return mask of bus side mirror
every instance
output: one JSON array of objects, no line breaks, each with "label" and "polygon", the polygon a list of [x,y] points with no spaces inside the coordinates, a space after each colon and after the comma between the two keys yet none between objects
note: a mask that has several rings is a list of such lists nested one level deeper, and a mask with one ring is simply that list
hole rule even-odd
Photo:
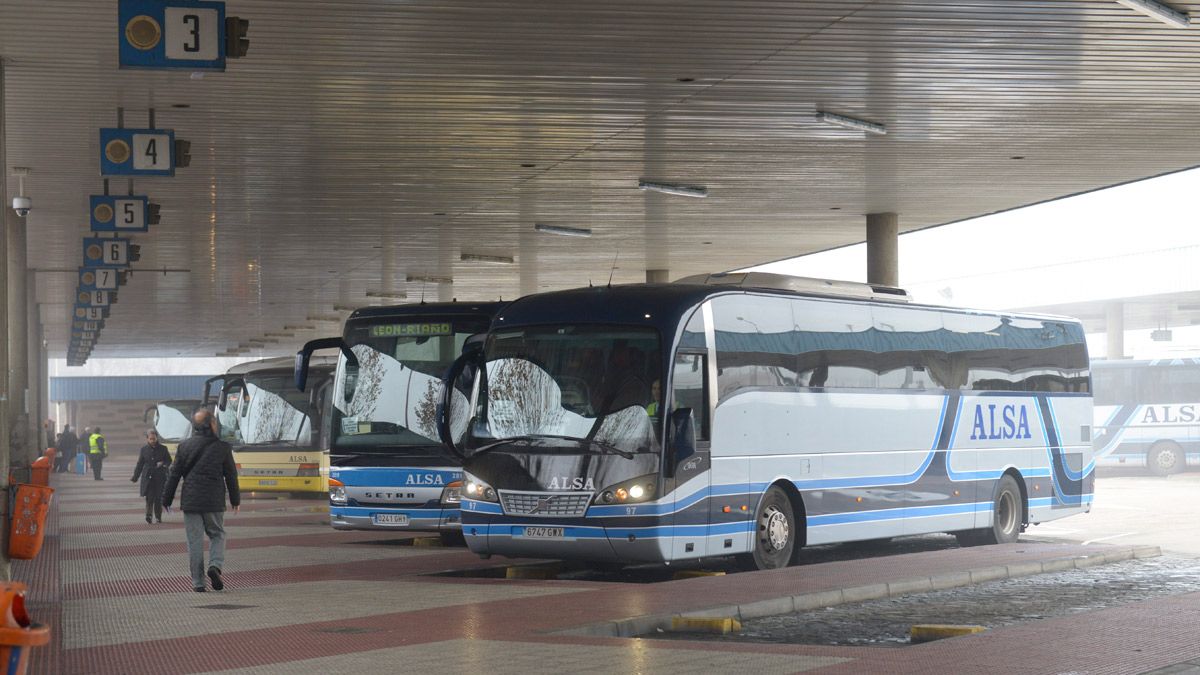
[{"label": "bus side mirror", "polygon": [[472,342],[470,337],[463,347],[463,352],[452,364],[442,379],[441,397],[436,409],[436,426],[439,438],[446,449],[452,456],[460,460],[465,459],[465,454],[461,448],[457,447],[452,430],[453,397],[455,389],[454,384],[468,369],[481,364],[483,356],[483,340]]},{"label": "bus side mirror", "polygon": [[157,411],[157,405],[150,405],[144,410],[143,419],[143,424],[149,424],[151,421],[151,414]]},{"label": "bus side mirror", "polygon": [[239,377],[226,381],[222,387],[217,408],[221,411],[226,411],[229,392],[236,387],[241,387],[244,391],[245,387],[245,380]]},{"label": "bus side mirror", "polygon": [[206,380],[204,384],[202,399],[200,403],[200,407],[205,407],[209,405],[213,402],[212,391],[212,385],[218,381],[224,382],[224,376],[216,376]]},{"label": "bus side mirror", "polygon": [[668,477],[674,477],[677,465],[695,453],[695,423],[693,409],[689,407],[674,410],[668,419],[668,451],[663,473]]},{"label": "bus side mirror", "polygon": [[338,348],[346,358],[348,366],[359,367],[358,359],[346,343],[341,337],[330,337],[312,340],[304,344],[302,348],[295,354],[294,373],[295,385],[300,392],[305,390],[311,357],[315,350]]}]

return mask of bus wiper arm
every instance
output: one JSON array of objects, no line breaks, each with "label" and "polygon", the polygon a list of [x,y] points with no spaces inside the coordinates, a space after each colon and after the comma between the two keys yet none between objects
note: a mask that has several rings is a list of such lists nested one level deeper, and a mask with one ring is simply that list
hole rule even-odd
[{"label": "bus wiper arm", "polygon": [[532,434],[523,436],[506,439],[486,444],[473,452],[471,456],[477,456],[505,444],[519,444],[532,445],[535,440],[559,440],[568,441],[578,445],[594,446],[605,452],[619,455],[626,459],[633,459],[635,455],[605,442],[594,440],[562,435],[540,434]]}]

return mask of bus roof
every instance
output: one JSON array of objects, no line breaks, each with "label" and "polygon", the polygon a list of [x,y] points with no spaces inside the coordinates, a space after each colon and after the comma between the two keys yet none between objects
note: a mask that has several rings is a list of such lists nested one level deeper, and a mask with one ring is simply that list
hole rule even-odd
[{"label": "bus roof", "polygon": [[347,323],[364,319],[402,317],[417,315],[431,315],[448,316],[463,315],[492,317],[502,308],[511,303],[497,301],[495,302],[458,302],[414,303],[399,305],[361,308],[354,311],[348,319]]},{"label": "bus roof", "polygon": [[613,285],[580,288],[529,295],[514,301],[501,310],[493,327],[500,330],[507,325],[527,325],[565,323],[598,323],[651,326],[671,333],[686,311],[708,298],[720,295],[743,294],[758,294],[867,303],[886,307],[935,310],[955,313],[1040,320],[1079,324],[1079,320],[1068,317],[1038,314],[994,311],[899,302],[893,299],[879,300],[863,296],[804,292],[783,289],[675,282]]},{"label": "bus roof", "polygon": [[1174,358],[1169,359],[1134,360],[1130,359],[1098,359],[1091,362],[1092,368],[1139,368],[1144,367],[1195,366],[1200,365],[1200,358]]},{"label": "bus roof", "polygon": [[[226,378],[233,376],[241,376],[249,374],[261,374],[277,370],[289,374],[294,371],[295,357],[275,357],[260,360],[241,363],[230,368],[226,373]],[[313,356],[310,362],[310,367],[314,369],[327,369],[331,370],[337,366],[337,356]]]}]

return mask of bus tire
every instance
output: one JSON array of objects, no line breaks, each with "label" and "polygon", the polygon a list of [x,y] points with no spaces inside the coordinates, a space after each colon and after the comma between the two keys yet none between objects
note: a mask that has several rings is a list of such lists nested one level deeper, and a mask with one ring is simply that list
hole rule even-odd
[{"label": "bus tire", "polygon": [[1184,463],[1184,456],[1179,445],[1171,441],[1160,441],[1153,444],[1147,453],[1147,466],[1151,473],[1157,476],[1167,476],[1182,471]]},{"label": "bus tire", "polygon": [[770,486],[760,503],[756,516],[751,553],[739,557],[743,567],[753,570],[762,570],[782,568],[789,565],[797,542],[798,526],[791,502],[783,490],[776,486]]},{"label": "bus tire", "polygon": [[963,547],[1017,542],[1023,525],[1024,504],[1020,489],[1012,474],[1003,474],[997,484],[992,508],[993,522],[992,527],[963,531],[954,533],[959,545]]}]

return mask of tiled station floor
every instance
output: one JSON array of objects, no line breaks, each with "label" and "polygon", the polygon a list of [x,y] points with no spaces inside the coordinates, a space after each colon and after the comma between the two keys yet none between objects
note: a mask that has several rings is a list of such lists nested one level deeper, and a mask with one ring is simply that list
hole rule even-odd
[{"label": "tiled station floor", "polygon": [[847,586],[875,584],[1107,549],[1049,544],[956,549],[817,564],[771,572],[690,579],[651,584],[440,577],[431,572],[500,565],[501,561],[482,561],[462,549],[400,545],[406,537],[330,530],[321,500],[245,500],[241,514],[227,514],[229,535],[224,592],[195,593],[190,588],[181,516],[175,512],[161,525],[146,525],[129,464],[115,460],[105,467],[106,481],[58,473],[51,481],[56,490],[45,549],[36,561],[14,564],[14,577],[29,584],[33,619],[53,625],[53,644],[36,652],[32,673],[234,673],[719,673],[1138,673],[1200,659],[1200,594],[1180,595],[916,646],[859,648],[637,640],[560,634],[581,626],[645,615],[697,610]]}]

